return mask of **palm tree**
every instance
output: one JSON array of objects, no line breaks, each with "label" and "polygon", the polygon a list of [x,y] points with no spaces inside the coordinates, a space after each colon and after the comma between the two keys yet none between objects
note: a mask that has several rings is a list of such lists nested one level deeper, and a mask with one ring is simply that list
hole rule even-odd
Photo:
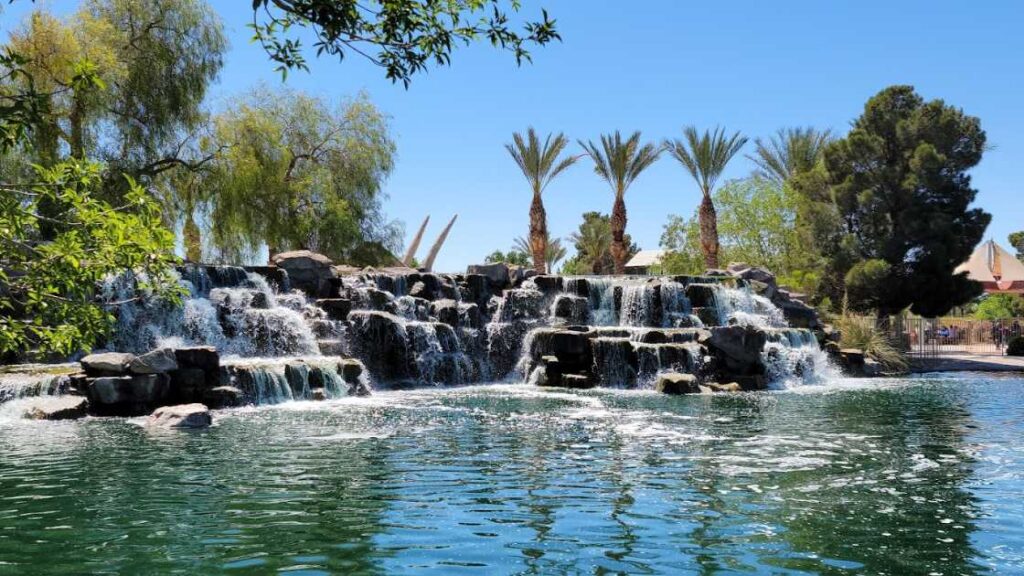
[{"label": "palm tree", "polygon": [[529,235],[530,249],[528,253],[532,254],[535,269],[539,275],[546,273],[545,256],[548,235],[547,231],[546,212],[543,205],[542,196],[545,189],[552,180],[571,166],[580,158],[576,156],[560,157],[569,142],[564,134],[548,135],[542,145],[534,129],[529,127],[525,138],[519,133],[513,133],[513,143],[504,146],[515,161],[531,186],[533,194],[529,215],[530,223]]},{"label": "palm tree", "polygon": [[[561,239],[557,238],[551,239],[548,235],[545,239],[545,253],[544,260],[546,268],[549,272],[553,271],[556,264],[566,257],[567,250],[562,244]],[[528,239],[520,236],[515,239],[513,245],[513,251],[529,255],[532,249]]]},{"label": "palm tree", "polygon": [[697,182],[703,195],[699,210],[700,240],[706,267],[710,269],[718,268],[719,245],[717,227],[717,217],[712,197],[712,193],[718,180],[728,163],[746,143],[748,139],[737,132],[727,137],[724,130],[719,126],[712,132],[706,131],[700,135],[695,127],[689,126],[683,129],[685,140],[666,141],[665,146],[669,151],[686,169]]},{"label": "palm tree", "polygon": [[746,156],[758,166],[758,174],[781,185],[795,175],[813,169],[820,159],[826,146],[832,142],[833,138],[830,130],[819,131],[812,127],[781,129],[774,135],[765,142],[760,138],[755,139],[756,154]]},{"label": "palm tree", "polygon": [[600,176],[613,188],[615,198],[611,215],[611,232],[612,236],[610,248],[614,263],[616,274],[623,274],[628,250],[624,240],[627,216],[624,198],[626,191],[636,178],[656,161],[663,150],[651,143],[640,144],[641,133],[637,130],[624,142],[618,130],[613,135],[601,135],[601,148],[591,141],[579,143],[595,163],[594,171]]},{"label": "palm tree", "polygon": [[612,235],[610,226],[604,219],[596,219],[585,223],[569,237],[577,247],[578,256],[588,262],[592,273],[600,275],[603,271],[603,263],[605,256],[610,250]]}]

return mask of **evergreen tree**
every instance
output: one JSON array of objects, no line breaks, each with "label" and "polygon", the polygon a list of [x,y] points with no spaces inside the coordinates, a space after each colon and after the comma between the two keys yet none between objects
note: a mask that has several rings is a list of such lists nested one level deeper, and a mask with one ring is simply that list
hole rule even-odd
[{"label": "evergreen tree", "polygon": [[840,301],[848,283],[857,286],[849,305],[856,309],[873,309],[883,316],[909,308],[916,314],[936,317],[980,294],[980,286],[961,274],[954,274],[955,267],[966,260],[980,240],[992,216],[971,206],[976,196],[968,171],[979,163],[987,141],[979,120],[939,100],[926,102],[909,86],[893,86],[872,97],[846,137],[826,147],[823,165],[809,173],[797,176],[792,183],[806,204],[806,221],[813,227],[815,240],[827,261],[828,288],[833,301]]}]

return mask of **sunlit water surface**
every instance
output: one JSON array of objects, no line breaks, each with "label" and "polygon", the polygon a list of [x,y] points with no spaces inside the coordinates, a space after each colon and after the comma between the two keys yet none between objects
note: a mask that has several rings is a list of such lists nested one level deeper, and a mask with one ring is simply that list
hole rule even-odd
[{"label": "sunlit water surface", "polygon": [[508,385],[377,393],[372,397],[325,403],[300,403],[219,413],[214,429],[195,432],[151,432],[126,419],[94,419],[65,423],[27,422],[0,416],[0,574],[432,573],[545,574],[669,573],[936,574],[1024,574],[1024,378],[966,375],[885,381],[853,382],[762,394],[668,397],[646,392],[605,390],[571,393]]}]

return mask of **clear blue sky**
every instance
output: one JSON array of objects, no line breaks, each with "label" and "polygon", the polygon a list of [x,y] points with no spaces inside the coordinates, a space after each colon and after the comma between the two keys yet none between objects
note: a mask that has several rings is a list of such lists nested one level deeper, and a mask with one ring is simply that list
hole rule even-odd
[{"label": "clear blue sky", "polygon": [[[310,73],[293,73],[287,80],[292,87],[335,98],[363,90],[392,118],[399,154],[397,169],[387,184],[387,215],[404,221],[410,237],[426,214],[432,215],[427,245],[454,212],[460,215],[436,267],[457,272],[495,249],[505,249],[528,228],[529,189],[502,146],[513,132],[532,125],[541,131],[564,131],[572,138],[595,138],[604,131],[640,129],[651,140],[677,136],[685,123],[709,128],[719,124],[752,137],[769,135],[781,127],[811,125],[844,134],[870,95],[891,84],[913,84],[925,98],[941,98],[980,118],[993,148],[973,174],[979,193],[977,204],[995,215],[986,236],[1005,244],[1008,232],[1024,228],[1024,193],[1019,169],[1024,153],[1024,1],[733,1],[729,2],[572,0],[524,1],[523,13],[533,16],[543,4],[557,20],[564,42],[534,51],[534,64],[517,69],[511,56],[482,46],[457,51],[450,66],[416,78],[409,90],[385,80],[382,71],[353,56],[342,64],[328,57],[313,61]],[[668,213],[691,214],[699,200],[698,189],[675,161],[665,157],[637,180],[628,193],[629,231],[643,248],[655,248]],[[212,103],[260,82],[281,82],[261,50],[248,42],[249,2],[216,0],[212,3],[224,20],[232,46]],[[548,188],[545,198],[552,235],[567,236],[575,229],[584,210],[610,211],[612,194],[583,161]],[[750,160],[740,157],[730,167],[725,177],[743,177],[753,169]],[[21,0],[2,15],[5,29],[29,4]],[[41,4],[63,13],[78,3],[63,1]]]}]

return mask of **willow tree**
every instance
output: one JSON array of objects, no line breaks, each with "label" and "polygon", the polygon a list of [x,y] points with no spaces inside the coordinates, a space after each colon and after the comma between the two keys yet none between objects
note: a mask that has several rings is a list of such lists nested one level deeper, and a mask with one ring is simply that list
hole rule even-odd
[{"label": "willow tree", "polygon": [[615,196],[611,216],[611,251],[616,274],[623,274],[628,254],[628,246],[625,240],[625,231],[627,223],[627,213],[624,199],[626,191],[639,175],[656,161],[663,150],[651,143],[641,144],[641,132],[637,131],[624,141],[618,130],[614,134],[600,136],[600,147],[591,141],[580,143],[594,162],[594,171],[611,186]]},{"label": "willow tree", "polygon": [[684,129],[684,139],[668,140],[664,143],[671,155],[678,160],[697,182],[702,192],[702,201],[699,208],[700,239],[706,267],[712,269],[719,267],[719,243],[717,227],[717,218],[712,195],[715,185],[728,163],[748,141],[737,132],[728,137],[720,126],[712,132],[706,131],[701,135],[694,126],[689,126]]},{"label": "willow tree", "polygon": [[214,133],[203,150],[216,156],[205,183],[213,205],[209,220],[213,235],[209,243],[224,255],[251,261],[264,245],[272,253],[292,249],[311,249],[339,260],[352,262],[370,244],[394,249],[400,241],[400,228],[394,223],[386,221],[382,211],[383,185],[394,166],[395,145],[390,135],[389,120],[363,95],[335,104],[299,92],[261,88],[233,102],[229,108],[214,119]]},{"label": "willow tree", "polygon": [[808,172],[814,168],[821,159],[824,150],[833,138],[830,130],[820,131],[812,127],[800,128],[779,129],[769,140],[755,139],[755,155],[747,155],[758,167],[757,174],[780,185],[798,174]]},{"label": "willow tree", "polygon": [[548,235],[546,213],[543,203],[542,194],[551,181],[579,160],[578,156],[561,156],[569,141],[562,132],[555,135],[549,134],[542,144],[534,129],[530,126],[525,138],[519,133],[513,133],[513,142],[504,146],[514,160],[529,183],[532,193],[532,200],[529,213],[529,248],[528,253],[532,255],[534,268],[538,274],[545,274],[547,269],[547,249]]},{"label": "willow tree", "polygon": [[[147,185],[161,173],[194,162],[182,154],[184,144],[205,118],[201,107],[209,86],[221,70],[226,43],[219,18],[203,0],[88,0],[80,10],[62,19],[44,10],[36,10],[12,34],[7,48],[21,57],[28,75],[9,79],[14,90],[30,90],[45,97],[45,104],[32,132],[33,138],[23,149],[25,160],[48,166],[68,157],[98,159],[107,163],[108,195],[115,196],[126,189],[121,173],[128,173]],[[78,89],[85,74],[95,79],[102,90]]]}]

